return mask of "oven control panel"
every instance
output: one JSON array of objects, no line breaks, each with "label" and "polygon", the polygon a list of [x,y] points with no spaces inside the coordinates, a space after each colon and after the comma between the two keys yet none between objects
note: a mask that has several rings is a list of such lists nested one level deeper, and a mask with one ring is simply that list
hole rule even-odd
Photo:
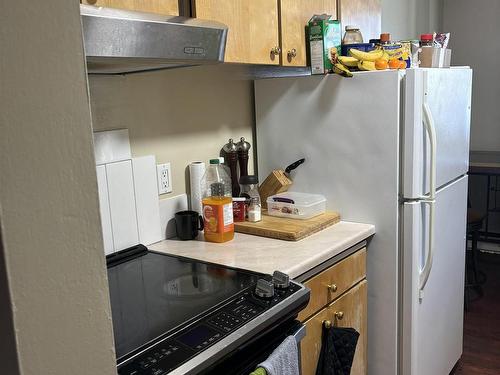
[{"label": "oven control panel", "polygon": [[302,287],[290,281],[281,274],[276,277],[276,272],[272,281],[259,279],[255,286],[238,295],[231,301],[219,309],[208,315],[187,328],[154,345],[135,357],[118,366],[118,375],[162,375],[168,373],[235,331],[248,322],[293,294]]}]

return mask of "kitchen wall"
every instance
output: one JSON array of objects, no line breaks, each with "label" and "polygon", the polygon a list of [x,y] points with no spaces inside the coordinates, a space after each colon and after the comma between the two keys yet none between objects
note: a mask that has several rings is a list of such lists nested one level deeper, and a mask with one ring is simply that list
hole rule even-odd
[{"label": "kitchen wall", "polygon": [[471,133],[471,151],[500,151],[500,108],[499,104],[500,92],[500,71],[497,66],[500,56],[500,24],[498,20],[500,13],[500,0],[479,0],[475,1],[459,0],[444,0],[444,25],[446,30],[452,32],[452,37],[450,42],[452,50],[452,61],[454,65],[470,65],[473,69],[473,95]]},{"label": "kitchen wall", "polygon": [[418,39],[421,33],[440,31],[442,28],[443,0],[381,0],[382,10],[382,31],[390,32],[393,39]]},{"label": "kitchen wall", "polygon": [[[243,136],[254,146],[252,137],[253,111],[253,85],[251,81],[242,77],[238,66],[219,65],[202,67],[184,68],[120,76],[89,76],[89,83],[94,131],[122,128],[128,128],[133,156],[156,154],[157,163],[171,162],[173,178],[173,193],[161,196],[168,197],[186,192],[186,169],[190,161],[199,160],[208,162],[210,158],[218,156],[220,149],[231,137],[236,140]],[[252,170],[253,156],[249,162]]]},{"label": "kitchen wall", "polygon": [[48,0],[38,6],[32,0],[0,1],[0,43],[2,56],[0,60],[0,180],[0,364],[0,373],[5,375],[30,374],[65,375],[116,374],[110,307],[98,206],[97,186],[92,144],[91,124],[78,1]]}]

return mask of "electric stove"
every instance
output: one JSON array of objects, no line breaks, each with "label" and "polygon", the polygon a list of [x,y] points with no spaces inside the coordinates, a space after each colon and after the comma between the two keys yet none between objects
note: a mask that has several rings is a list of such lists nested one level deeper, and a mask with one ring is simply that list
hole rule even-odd
[{"label": "electric stove", "polygon": [[208,373],[255,339],[262,336],[277,324],[285,322],[285,328],[309,302],[309,290],[302,285],[290,280],[287,275],[279,272],[268,275],[207,263],[200,261],[151,251],[141,245],[107,256],[109,286],[118,370],[119,375],[148,375]]}]

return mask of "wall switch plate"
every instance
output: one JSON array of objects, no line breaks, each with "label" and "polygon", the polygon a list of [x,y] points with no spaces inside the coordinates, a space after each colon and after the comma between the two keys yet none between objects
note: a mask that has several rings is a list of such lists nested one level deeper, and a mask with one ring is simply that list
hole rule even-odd
[{"label": "wall switch plate", "polygon": [[172,184],[171,163],[165,163],[163,164],[157,164],[157,173],[158,189],[159,195],[164,194],[172,192]]}]

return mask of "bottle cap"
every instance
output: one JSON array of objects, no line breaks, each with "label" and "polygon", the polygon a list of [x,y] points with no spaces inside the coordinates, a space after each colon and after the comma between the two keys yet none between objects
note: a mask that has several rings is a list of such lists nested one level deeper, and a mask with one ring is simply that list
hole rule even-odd
[{"label": "bottle cap", "polygon": [[210,159],[209,164],[219,164],[220,162],[220,160],[218,159]]},{"label": "bottle cap", "polygon": [[422,41],[432,41],[433,39],[433,34],[421,34],[420,39]]},{"label": "bottle cap", "polygon": [[249,175],[245,176],[241,176],[239,180],[239,183],[242,185],[258,184],[258,176],[256,175]]},{"label": "bottle cap", "polygon": [[345,27],[345,31],[352,31],[359,30],[359,27],[354,25],[348,25],[346,26]]},{"label": "bottle cap", "polygon": [[386,42],[390,42],[390,33],[381,33],[380,36],[380,40],[382,43]]}]

